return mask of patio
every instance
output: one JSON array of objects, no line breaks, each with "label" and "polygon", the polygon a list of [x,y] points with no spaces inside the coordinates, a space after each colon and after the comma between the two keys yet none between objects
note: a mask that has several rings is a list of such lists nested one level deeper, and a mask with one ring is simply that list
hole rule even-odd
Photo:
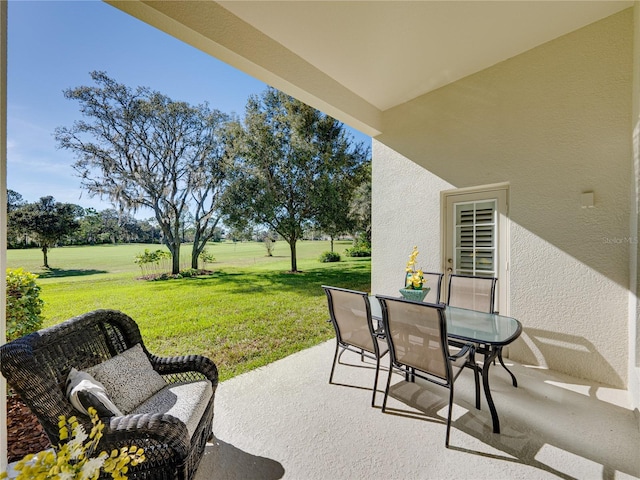
[{"label": "patio", "polygon": [[[392,380],[392,393],[388,403],[391,413],[382,414],[380,410],[387,371],[381,372],[375,409],[370,407],[370,384],[374,371],[372,362],[361,363],[358,355],[346,351],[336,369],[334,385],[327,384],[335,342],[331,340],[267,366],[222,383],[217,391],[214,425],[215,442],[208,447],[197,474],[196,479],[324,479],[347,478],[393,479],[500,478],[541,479],[545,478],[618,479],[640,478],[640,436],[633,410],[628,407],[627,392],[590,383],[557,373],[510,362],[521,386],[513,388],[507,373],[499,366],[491,369],[491,384],[502,427],[502,434],[492,434],[490,415],[484,399],[481,412],[473,407],[473,376],[467,369],[456,383],[450,450],[444,447],[447,400],[447,389],[422,383],[408,384],[397,374]],[[389,365],[387,355],[381,365]]]}]

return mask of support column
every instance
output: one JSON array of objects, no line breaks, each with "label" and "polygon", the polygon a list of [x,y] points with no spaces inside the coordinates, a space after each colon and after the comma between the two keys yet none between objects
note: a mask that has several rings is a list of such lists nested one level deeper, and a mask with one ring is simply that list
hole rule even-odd
[{"label": "support column", "polygon": [[634,407],[637,421],[640,427],[640,295],[638,289],[640,282],[640,270],[638,250],[640,242],[640,233],[638,217],[640,213],[640,56],[640,1],[634,1],[634,32],[632,98],[632,152],[631,167],[630,230],[629,234],[630,252],[629,256],[630,274],[629,297],[629,346],[628,389],[631,401]]},{"label": "support column", "polygon": [[[7,24],[8,1],[1,0],[0,5],[0,344],[4,344],[6,340],[6,257],[7,243],[6,239],[7,225],[7,180],[6,176],[7,152]],[[6,381],[0,374],[0,472],[7,469],[7,440]]]}]

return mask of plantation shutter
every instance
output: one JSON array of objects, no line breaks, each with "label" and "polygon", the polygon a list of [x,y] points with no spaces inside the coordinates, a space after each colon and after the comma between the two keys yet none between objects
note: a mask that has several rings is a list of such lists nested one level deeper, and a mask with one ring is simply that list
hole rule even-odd
[{"label": "plantation shutter", "polygon": [[454,203],[454,261],[453,270],[455,274],[461,274],[492,277],[497,277],[497,199]]}]

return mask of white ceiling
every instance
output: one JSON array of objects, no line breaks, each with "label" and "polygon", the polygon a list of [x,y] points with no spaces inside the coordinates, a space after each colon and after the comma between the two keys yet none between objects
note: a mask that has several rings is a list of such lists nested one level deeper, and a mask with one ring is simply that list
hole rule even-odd
[{"label": "white ceiling", "polygon": [[278,88],[371,135],[380,132],[382,112],[424,94],[631,6],[632,1],[567,1],[549,0],[527,1],[512,0],[386,1],[216,1],[106,0],[111,4]]},{"label": "white ceiling", "polygon": [[629,6],[630,2],[565,1],[367,1],[327,2],[221,1],[222,6],[321,70],[382,111],[502,61]]}]

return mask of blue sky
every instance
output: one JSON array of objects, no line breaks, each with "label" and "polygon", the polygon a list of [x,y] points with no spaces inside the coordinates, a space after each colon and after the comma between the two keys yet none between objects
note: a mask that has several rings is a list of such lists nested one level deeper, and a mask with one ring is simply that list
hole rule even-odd
[{"label": "blue sky", "polygon": [[[57,149],[53,134],[57,126],[70,126],[80,115],[77,102],[65,99],[62,93],[65,89],[92,84],[89,72],[95,70],[105,71],[118,82],[132,87],[147,86],[177,100],[198,104],[205,102],[224,112],[242,116],[248,95],[259,94],[266,88],[265,84],[98,0],[72,1],[26,1],[10,0],[8,10],[8,145],[7,186],[31,202],[45,195],[52,195],[58,201],[99,209],[112,208],[107,201],[91,198],[80,187],[80,181],[71,166],[75,160],[71,152]],[[369,137],[351,129],[356,141],[370,143]]]}]

